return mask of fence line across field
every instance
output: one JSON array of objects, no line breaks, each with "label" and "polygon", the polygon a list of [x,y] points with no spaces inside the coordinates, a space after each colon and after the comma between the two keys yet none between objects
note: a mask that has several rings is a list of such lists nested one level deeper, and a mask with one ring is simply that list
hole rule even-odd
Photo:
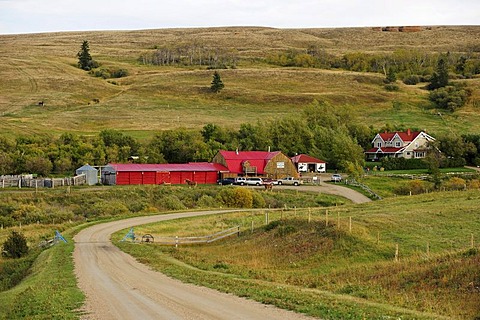
[{"label": "fence line across field", "polygon": [[240,226],[236,226],[210,235],[203,236],[187,237],[177,237],[179,236],[172,237],[168,237],[154,236],[156,244],[170,245],[174,245],[177,247],[182,244],[190,244],[209,243],[217,241],[222,239],[236,234],[239,235],[240,233]]},{"label": "fence line across field", "polygon": [[86,184],[86,174],[81,174],[73,177],[57,178],[35,178],[31,175],[21,176],[0,176],[0,188],[7,188],[11,187],[18,188],[53,188],[61,186],[75,186],[82,185]]}]

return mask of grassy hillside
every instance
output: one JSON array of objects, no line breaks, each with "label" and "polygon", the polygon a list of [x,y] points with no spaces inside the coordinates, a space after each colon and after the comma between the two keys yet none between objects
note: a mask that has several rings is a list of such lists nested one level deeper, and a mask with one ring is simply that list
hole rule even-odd
[{"label": "grassy hillside", "polygon": [[[406,86],[401,83],[399,92],[386,92],[382,85],[383,75],[307,68],[283,68],[266,65],[261,59],[272,52],[293,49],[305,49],[310,45],[317,45],[330,54],[339,56],[348,52],[390,53],[399,49],[419,49],[429,53],[477,51],[480,27],[435,27],[415,33],[381,32],[366,28],[324,29],[280,29],[247,27],[238,28],[174,29],[113,32],[79,32],[0,36],[0,130],[11,135],[22,133],[49,133],[58,134],[67,130],[90,134],[105,128],[114,128],[130,132],[140,137],[150,136],[153,131],[176,127],[199,128],[209,122],[237,128],[241,123],[282,116],[296,114],[314,99],[327,100],[340,107],[350,105],[361,120],[379,127],[387,122],[426,129],[437,132],[477,132],[480,128],[480,112],[475,106],[479,96],[480,79],[467,80],[474,91],[472,102],[466,107],[452,115],[438,116],[435,110],[425,108],[427,93],[418,86]],[[142,65],[137,61],[141,54],[153,51],[156,46],[190,44],[195,42],[235,50],[240,59],[236,69],[220,70],[225,89],[219,94],[208,93],[213,71],[203,68],[183,67],[159,67]],[[106,67],[127,69],[130,76],[112,81],[93,77],[76,67],[76,55],[83,40],[89,40],[92,57]],[[45,107],[38,106],[38,101],[45,101]],[[396,100],[396,108],[391,107]]]},{"label": "grassy hillside", "polygon": [[[396,198],[367,204],[329,209],[329,224],[325,226],[325,210],[312,210],[311,222],[308,222],[308,210],[270,214],[270,224],[265,225],[265,215],[246,213],[159,223],[135,228],[136,235],[149,234],[167,236],[182,236],[205,235],[236,225],[242,225],[242,236],[206,245],[180,246],[178,250],[157,245],[141,246],[123,243],[118,245],[139,259],[166,273],[184,280],[209,286],[327,319],[383,319],[390,317],[405,319],[471,319],[480,316],[480,271],[478,267],[480,257],[478,249],[480,218],[476,210],[480,200],[478,193],[469,191]],[[114,239],[120,239],[128,230],[117,233]],[[397,243],[399,248],[398,262],[395,261],[395,250]],[[470,249],[472,234],[477,249]],[[349,232],[349,217],[352,217],[352,230]],[[251,233],[251,221],[256,229]]]}]

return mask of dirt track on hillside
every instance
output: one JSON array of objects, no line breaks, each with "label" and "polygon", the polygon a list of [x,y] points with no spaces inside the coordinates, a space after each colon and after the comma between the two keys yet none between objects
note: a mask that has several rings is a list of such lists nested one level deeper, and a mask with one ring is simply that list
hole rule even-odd
[{"label": "dirt track on hillside", "polygon": [[121,251],[110,242],[110,235],[116,231],[121,229],[152,222],[185,217],[215,214],[222,211],[210,211],[141,217],[117,221],[96,225],[83,230],[75,236],[75,249],[74,253],[75,269],[80,289],[86,294],[86,303],[82,310],[85,314],[81,319],[163,319],[167,320],[182,319],[200,320],[205,319],[256,319],[260,320],[275,319],[281,320],[288,319],[312,319],[305,316],[206,288],[180,282],[152,270]]}]

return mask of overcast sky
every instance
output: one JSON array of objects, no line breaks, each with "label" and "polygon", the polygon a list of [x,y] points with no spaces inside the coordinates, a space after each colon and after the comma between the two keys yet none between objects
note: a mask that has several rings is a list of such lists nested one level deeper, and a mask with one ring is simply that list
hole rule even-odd
[{"label": "overcast sky", "polygon": [[261,0],[135,0],[0,0],[0,34],[32,33],[37,32],[100,30],[125,30],[182,27],[239,26],[260,26],[284,28],[325,27],[426,25],[480,25],[480,0]]}]

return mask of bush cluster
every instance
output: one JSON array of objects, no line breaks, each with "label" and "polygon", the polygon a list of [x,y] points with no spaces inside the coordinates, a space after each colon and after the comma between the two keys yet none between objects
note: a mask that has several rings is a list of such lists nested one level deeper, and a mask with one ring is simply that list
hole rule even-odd
[{"label": "bush cluster", "polygon": [[403,170],[422,169],[426,169],[428,166],[426,162],[422,159],[414,159],[398,158],[394,158],[386,157],[382,159],[382,167],[386,170]]}]

